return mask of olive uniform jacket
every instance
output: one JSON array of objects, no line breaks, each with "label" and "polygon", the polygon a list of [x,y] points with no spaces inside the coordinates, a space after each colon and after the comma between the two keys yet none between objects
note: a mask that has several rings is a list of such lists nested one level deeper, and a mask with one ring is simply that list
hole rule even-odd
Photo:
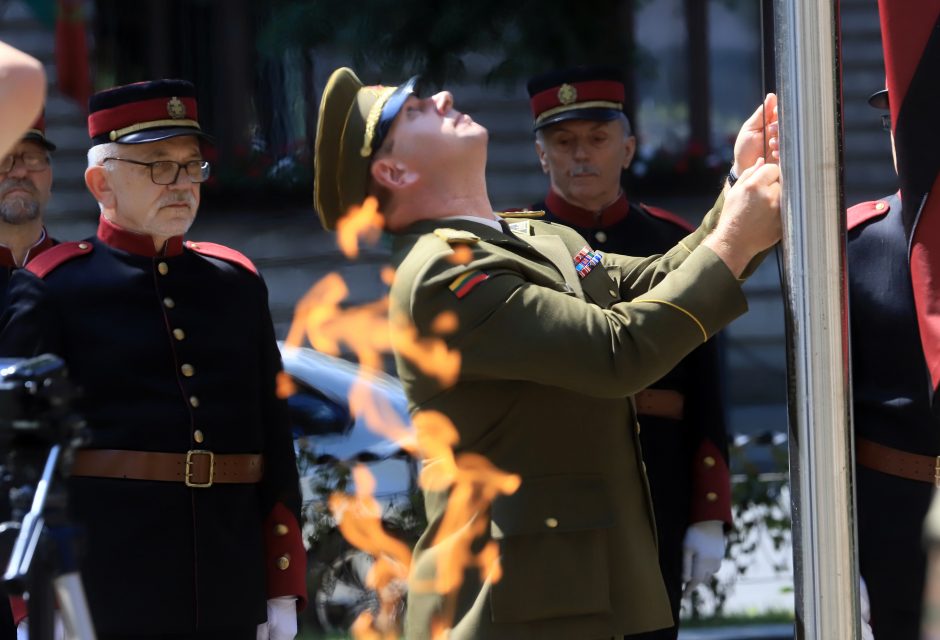
[{"label": "olive uniform jacket", "polygon": [[[490,519],[490,536],[499,540],[503,579],[494,583],[470,569],[458,596],[451,638],[592,640],[671,626],[672,616],[658,565],[654,521],[639,449],[634,406],[622,400],[666,374],[680,359],[747,309],[739,281],[710,249],[697,246],[717,221],[721,199],[701,227],[664,255],[638,259],[608,254],[595,263],[584,239],[565,226],[526,219],[510,236],[483,224],[454,219],[421,221],[396,237],[392,257],[397,270],[391,293],[392,322],[413,322],[419,336],[438,336],[462,355],[458,381],[446,388],[398,352],[396,364],[413,412],[437,410],[452,420],[461,437],[455,451],[480,453],[500,469],[520,475],[523,484],[515,494],[495,499],[489,512],[475,515]],[[416,546],[406,624],[408,640],[430,637],[431,620],[445,605],[443,597],[420,590],[434,576],[436,548],[432,543],[446,506],[446,495],[425,494],[429,525]],[[458,319],[456,331],[437,335],[435,319],[449,311]]]}]

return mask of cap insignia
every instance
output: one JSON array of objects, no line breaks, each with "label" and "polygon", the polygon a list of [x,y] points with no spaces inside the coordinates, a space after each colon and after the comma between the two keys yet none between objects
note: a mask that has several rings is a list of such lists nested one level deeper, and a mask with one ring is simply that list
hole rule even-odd
[{"label": "cap insignia", "polygon": [[561,104],[566,105],[573,103],[577,100],[577,91],[575,87],[567,83],[565,83],[558,89],[557,96]]},{"label": "cap insignia", "polygon": [[184,103],[179,98],[174,96],[167,103],[167,111],[170,117],[174,119],[181,119],[186,117],[186,108]]}]

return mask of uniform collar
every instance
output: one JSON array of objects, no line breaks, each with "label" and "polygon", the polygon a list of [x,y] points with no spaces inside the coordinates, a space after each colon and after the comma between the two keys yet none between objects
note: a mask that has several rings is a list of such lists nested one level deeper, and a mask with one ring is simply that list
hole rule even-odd
[{"label": "uniform collar", "polygon": [[[25,257],[24,264],[55,244],[55,242],[48,234],[44,226],[42,227],[40,237],[28,250]],[[0,244],[0,266],[7,268],[18,268],[24,266],[16,264],[13,254],[10,248],[5,245]]]},{"label": "uniform collar", "polygon": [[97,233],[97,237],[108,246],[133,254],[145,257],[165,256],[170,257],[181,254],[183,249],[183,236],[172,236],[165,244],[163,251],[159,251],[155,249],[152,237],[149,235],[130,231],[119,226],[102,215],[99,219],[99,225]]},{"label": "uniform collar", "polygon": [[630,205],[625,195],[622,191],[618,198],[600,211],[591,211],[571,204],[560,195],[551,189],[545,199],[545,205],[552,214],[563,221],[572,225],[589,228],[608,227],[622,220],[628,215]]}]

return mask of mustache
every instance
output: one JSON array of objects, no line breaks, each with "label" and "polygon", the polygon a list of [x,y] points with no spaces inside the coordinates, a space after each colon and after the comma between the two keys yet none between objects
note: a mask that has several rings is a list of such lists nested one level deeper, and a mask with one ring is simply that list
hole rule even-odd
[{"label": "mustache", "polygon": [[194,196],[192,194],[185,192],[173,192],[161,199],[159,206],[162,207],[179,204],[186,204],[191,208],[195,208],[196,204]]},{"label": "mustache", "polygon": [[588,175],[589,176],[598,176],[600,173],[599,169],[594,165],[582,164],[573,166],[569,172],[570,177],[575,177]]},{"label": "mustache", "polygon": [[21,189],[25,190],[35,197],[38,193],[34,185],[30,181],[23,179],[18,179],[8,178],[0,183],[0,197],[4,197],[8,192],[17,189]]}]

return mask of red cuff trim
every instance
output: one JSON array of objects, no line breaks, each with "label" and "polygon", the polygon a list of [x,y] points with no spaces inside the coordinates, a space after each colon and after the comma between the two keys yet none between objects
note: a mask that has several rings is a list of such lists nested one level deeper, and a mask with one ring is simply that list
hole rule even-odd
[{"label": "red cuff trim", "polygon": [[298,598],[297,606],[298,612],[307,605],[306,571],[307,563],[306,553],[299,524],[293,513],[282,503],[276,503],[264,523],[264,535],[268,599],[284,596],[294,596]]},{"label": "red cuff trim", "polygon": [[714,443],[706,439],[701,444],[693,457],[692,484],[692,495],[690,515],[690,522],[699,522],[709,520],[717,520],[732,525],[730,473],[724,456]]},{"label": "red cuff trim", "polygon": [[20,596],[9,596],[9,601],[13,615],[14,625],[18,625],[23,620],[27,617],[28,613],[27,609],[27,605],[24,599]]}]

